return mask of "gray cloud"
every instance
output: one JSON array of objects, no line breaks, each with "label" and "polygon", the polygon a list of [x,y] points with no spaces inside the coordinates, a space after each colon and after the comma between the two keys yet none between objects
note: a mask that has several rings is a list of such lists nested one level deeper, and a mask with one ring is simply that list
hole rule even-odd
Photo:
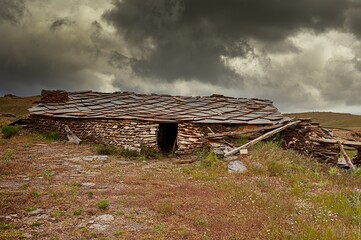
[{"label": "gray cloud", "polygon": [[244,56],[251,47],[246,43],[252,38],[275,44],[302,29],[310,29],[316,32],[322,32],[332,28],[340,28],[344,25],[346,11],[354,4],[350,1],[340,0],[321,0],[317,1],[309,0],[300,0],[294,1],[284,0],[230,1],[204,0],[175,0],[171,1],[165,0],[148,1],[134,0],[125,0],[121,1],[114,1],[114,7],[104,14],[104,18],[110,23],[114,25],[130,46],[140,49],[141,54],[134,53],[133,66],[134,71],[142,76],[160,78],[170,82],[179,79],[196,79],[214,84],[227,84],[236,78],[234,72],[222,63],[221,56]]},{"label": "gray cloud", "polygon": [[209,0],[156,0],[148,1],[134,0],[110,1],[74,0],[24,1],[3,1],[5,7],[0,9],[0,31],[2,35],[0,49],[0,94],[11,93],[22,95],[39,94],[42,88],[74,90],[87,89],[102,91],[124,90],[151,93],[150,92],[189,95],[208,95],[216,93],[238,97],[257,97],[271,99],[284,111],[332,109],[350,106],[360,106],[361,98],[361,47],[359,21],[361,14],[360,2],[352,0],[229,0],[225,1]]},{"label": "gray cloud", "polygon": [[0,14],[0,22],[1,20],[6,21],[8,21],[14,24],[18,23],[18,22],[23,16],[26,10],[25,3],[24,5],[24,0],[3,0],[1,1]]},{"label": "gray cloud", "polygon": [[71,19],[66,18],[56,19],[51,25],[50,28],[51,31],[55,31],[64,26],[70,26],[74,24],[75,24],[75,22],[70,20]]}]

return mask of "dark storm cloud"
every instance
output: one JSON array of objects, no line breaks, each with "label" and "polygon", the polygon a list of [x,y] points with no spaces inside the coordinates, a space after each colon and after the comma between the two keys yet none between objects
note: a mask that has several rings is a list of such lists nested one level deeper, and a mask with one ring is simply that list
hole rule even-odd
[{"label": "dark storm cloud", "polygon": [[1,0],[0,3],[0,22],[3,21],[8,21],[14,24],[18,23],[18,22],[24,14],[26,10],[24,2],[24,0]]},{"label": "dark storm cloud", "polygon": [[55,31],[60,28],[64,26],[69,26],[75,24],[75,22],[70,20],[71,19],[65,18],[60,18],[62,19],[58,19],[53,22],[50,27],[50,30]]},{"label": "dark storm cloud", "polygon": [[84,23],[85,27],[80,27],[76,21],[71,19],[75,16],[60,18],[53,14],[53,20],[45,18],[37,12],[43,10],[30,5],[32,12],[26,16],[21,24],[0,24],[0,32],[5,33],[1,35],[0,54],[0,95],[7,93],[12,93],[20,95],[26,95],[39,94],[41,89],[64,89],[68,90],[85,89],[95,89],[102,85],[101,80],[95,73],[101,69],[107,70],[96,60],[100,54],[96,41],[101,41],[101,25],[91,21]]},{"label": "dark storm cloud", "polygon": [[355,4],[346,0],[254,0],[243,1],[239,0],[220,1],[216,0],[155,0],[151,1],[135,0],[125,0],[121,1],[114,1],[114,7],[104,14],[104,18],[110,23],[115,26],[121,36],[125,38],[128,44],[139,50],[143,54],[138,54],[134,51],[133,69],[139,74],[143,76],[160,78],[165,80],[188,79],[197,79],[201,81],[221,84],[225,84],[236,77],[234,72],[222,63],[221,56],[243,56],[251,49],[247,43],[251,39],[257,39],[265,42],[276,43],[280,41],[302,29],[309,29],[316,32],[320,32],[333,28],[342,28],[345,20],[345,12]]}]

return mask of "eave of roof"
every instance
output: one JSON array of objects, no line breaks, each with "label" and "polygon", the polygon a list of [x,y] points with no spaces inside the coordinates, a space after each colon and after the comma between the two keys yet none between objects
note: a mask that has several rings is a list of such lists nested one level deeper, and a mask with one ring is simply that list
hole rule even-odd
[{"label": "eave of roof", "polygon": [[128,92],[103,93],[99,92],[86,91],[84,92],[72,92],[68,93],[69,99],[66,103],[41,103],[29,109],[31,115],[36,116],[43,116],[61,118],[90,119],[128,119],[158,122],[188,122],[195,123],[250,124],[255,125],[259,124],[263,125],[276,124],[291,120],[283,115],[273,106],[272,101],[253,98],[249,99],[245,98],[238,98],[226,97],[218,95],[214,96],[199,96],[195,97],[183,96],[177,96],[150,94],[139,94]]}]

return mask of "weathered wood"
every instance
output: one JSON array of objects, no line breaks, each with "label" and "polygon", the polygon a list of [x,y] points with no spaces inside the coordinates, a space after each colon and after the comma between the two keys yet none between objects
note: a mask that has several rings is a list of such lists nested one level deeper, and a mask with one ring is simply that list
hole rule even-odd
[{"label": "weathered wood", "polygon": [[264,127],[259,128],[255,129],[251,129],[237,132],[238,131],[234,131],[219,133],[215,133],[212,131],[211,131],[212,133],[210,133],[206,136],[204,137],[207,139],[211,138],[215,138],[229,136],[234,136],[234,137],[243,135],[244,134],[252,133],[256,132],[260,132],[262,131],[274,129],[280,127],[284,125],[275,125]]},{"label": "weathered wood", "polygon": [[81,139],[78,138],[70,129],[66,124],[65,128],[66,134],[67,132],[67,137],[70,143],[72,143],[77,144],[77,145],[81,143]]},{"label": "weathered wood", "polygon": [[232,150],[228,152],[224,155],[226,157],[236,153],[241,149],[247,148],[254,145],[259,142],[268,138],[292,126],[301,122],[302,121],[294,121],[296,122],[291,122],[283,126],[273,130],[243,145]]},{"label": "weathered wood", "polygon": [[343,156],[346,162],[346,163],[350,168],[350,169],[354,170],[356,169],[351,160],[344,149],[343,145],[342,145],[341,141],[339,141],[337,142]]},{"label": "weathered wood", "polygon": [[310,137],[310,140],[323,143],[336,144],[338,144],[338,141],[342,142],[341,143],[341,144],[351,146],[355,146],[359,147],[361,146],[361,142],[354,141],[337,140],[335,139],[325,139]]}]

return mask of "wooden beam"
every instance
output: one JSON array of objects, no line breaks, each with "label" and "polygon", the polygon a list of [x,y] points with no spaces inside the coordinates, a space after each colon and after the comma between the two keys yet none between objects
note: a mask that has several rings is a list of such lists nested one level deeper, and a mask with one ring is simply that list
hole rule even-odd
[{"label": "wooden beam", "polygon": [[310,140],[323,143],[336,144],[338,144],[338,141],[342,142],[341,143],[341,144],[349,146],[361,147],[361,142],[353,141],[337,140],[335,139],[325,139],[310,137]]},{"label": "wooden beam", "polygon": [[241,149],[247,148],[254,145],[259,142],[268,138],[288,128],[301,122],[302,121],[294,121],[296,122],[291,122],[283,126],[273,130],[243,145],[232,150],[228,152],[224,155],[226,157],[236,153]]},{"label": "wooden beam", "polygon": [[262,127],[254,129],[245,130],[237,132],[238,131],[233,131],[218,133],[214,133],[213,130],[211,134],[210,132],[205,138],[207,139],[211,138],[215,138],[229,136],[233,137],[240,136],[244,134],[252,133],[257,132],[274,129],[280,127],[284,125],[275,125],[264,127]]},{"label": "wooden beam", "polygon": [[350,169],[354,170],[356,169],[351,160],[344,149],[343,145],[342,145],[341,141],[339,141],[337,142],[342,154],[346,161],[346,163],[350,168]]}]

